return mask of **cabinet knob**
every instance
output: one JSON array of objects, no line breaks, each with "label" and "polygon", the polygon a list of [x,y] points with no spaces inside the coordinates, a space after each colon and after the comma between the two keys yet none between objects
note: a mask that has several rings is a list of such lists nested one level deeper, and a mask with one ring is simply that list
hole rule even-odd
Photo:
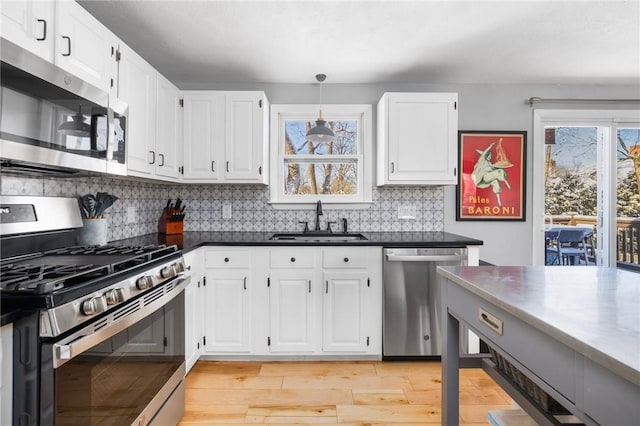
[{"label": "cabinet knob", "polygon": [[290,260],[292,263],[296,261],[295,257],[291,257]]},{"label": "cabinet knob", "polygon": [[345,263],[348,262],[349,262],[349,258],[347,257],[346,257],[343,259]]},{"label": "cabinet knob", "polygon": [[228,263],[229,262],[229,258],[227,257],[225,257],[224,260],[224,262]]}]

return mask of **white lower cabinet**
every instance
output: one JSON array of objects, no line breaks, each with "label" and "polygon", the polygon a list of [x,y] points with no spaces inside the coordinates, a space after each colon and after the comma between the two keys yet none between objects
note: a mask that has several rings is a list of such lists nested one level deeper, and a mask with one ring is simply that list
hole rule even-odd
[{"label": "white lower cabinet", "polygon": [[5,425],[10,425],[12,417],[13,383],[12,373],[13,371],[13,324],[8,324],[0,328],[0,347],[1,345],[0,359],[0,424]]},{"label": "white lower cabinet", "polygon": [[229,353],[246,354],[252,352],[252,314],[251,309],[253,281],[252,276],[252,250],[245,248],[223,247],[225,248],[205,249],[205,273],[206,281],[204,299],[204,353],[211,354]]},{"label": "white lower cabinet", "polygon": [[203,259],[204,291],[202,297],[202,355],[211,359],[251,359],[255,357],[310,357],[331,359],[337,357],[380,357],[382,352],[382,247],[293,247],[231,247],[202,247]]},{"label": "white lower cabinet", "polygon": [[197,361],[201,354],[203,341],[203,321],[202,321],[204,285],[204,276],[202,266],[202,249],[197,249],[189,252],[184,255],[186,265],[191,276],[191,280],[185,290],[185,351],[186,373],[190,370]]},{"label": "white lower cabinet", "polygon": [[270,334],[266,340],[271,353],[285,352],[312,353],[316,351],[316,343],[317,339],[315,335],[316,315],[316,296],[312,291],[318,292],[317,281],[314,286],[314,270],[295,270],[291,271],[274,271],[269,274],[269,314]]},{"label": "white lower cabinet", "polygon": [[324,274],[325,290],[323,300],[323,340],[322,351],[327,352],[367,352],[367,347],[372,340],[368,334],[369,330],[366,323],[368,319],[366,306],[367,300],[367,282],[371,280],[366,272],[328,272]]}]

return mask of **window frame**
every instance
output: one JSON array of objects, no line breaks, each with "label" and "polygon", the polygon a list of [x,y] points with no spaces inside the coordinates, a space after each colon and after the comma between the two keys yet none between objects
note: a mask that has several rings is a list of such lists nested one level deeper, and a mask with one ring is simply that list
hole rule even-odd
[{"label": "window frame", "polygon": [[285,195],[284,190],[284,184],[287,170],[284,149],[285,121],[294,120],[315,121],[318,116],[320,106],[316,104],[272,104],[270,111],[270,202],[274,207],[291,208],[321,201],[325,204],[347,208],[351,206],[361,206],[366,203],[372,203],[372,106],[368,104],[331,104],[322,106],[322,115],[327,122],[341,120],[354,120],[358,122],[357,151],[355,155],[318,155],[314,156],[306,155],[295,156],[305,162],[315,159],[324,162],[347,160],[355,160],[357,164],[357,193],[353,195],[310,194],[306,195]]}]

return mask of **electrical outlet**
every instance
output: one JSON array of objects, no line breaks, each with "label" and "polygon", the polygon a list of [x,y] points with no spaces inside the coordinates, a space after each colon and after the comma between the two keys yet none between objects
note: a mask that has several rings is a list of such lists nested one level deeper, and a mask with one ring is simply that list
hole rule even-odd
[{"label": "electrical outlet", "polygon": [[136,221],[136,210],[134,206],[128,206],[127,209],[127,223],[130,224],[135,223]]},{"label": "electrical outlet", "polygon": [[222,215],[223,219],[231,219],[232,217],[232,208],[231,204],[224,204],[222,208]]},{"label": "electrical outlet", "polygon": [[398,219],[415,219],[416,217],[416,207],[412,205],[403,205],[398,207]]}]

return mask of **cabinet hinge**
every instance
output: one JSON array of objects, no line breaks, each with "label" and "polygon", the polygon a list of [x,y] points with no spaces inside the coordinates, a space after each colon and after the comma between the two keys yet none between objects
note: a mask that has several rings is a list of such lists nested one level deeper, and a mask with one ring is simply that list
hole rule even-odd
[{"label": "cabinet hinge", "polygon": [[168,340],[166,336],[163,339],[163,343],[164,347],[167,347],[168,345]]},{"label": "cabinet hinge", "polygon": [[366,345],[369,346],[370,344],[370,338],[371,337],[367,336],[366,341]]},{"label": "cabinet hinge", "polygon": [[115,58],[116,62],[119,62],[121,59],[121,53],[119,49],[117,50],[116,50],[115,54]]},{"label": "cabinet hinge", "polygon": [[262,108],[262,102],[261,98],[258,102],[259,109],[260,108]]},{"label": "cabinet hinge", "polygon": [[267,287],[270,287],[270,277],[268,277],[267,280]]},{"label": "cabinet hinge", "polygon": [[203,336],[203,346],[206,346],[206,336]]},{"label": "cabinet hinge", "polygon": [[457,110],[457,102],[454,102],[454,110]]},{"label": "cabinet hinge", "polygon": [[368,278],[367,281],[367,287],[370,287],[370,278]]},{"label": "cabinet hinge", "polygon": [[182,98],[180,99],[179,100],[179,105],[182,107],[184,107],[184,99]]},{"label": "cabinet hinge", "polygon": [[270,346],[271,344],[271,340],[269,336],[267,339],[267,345]]}]

